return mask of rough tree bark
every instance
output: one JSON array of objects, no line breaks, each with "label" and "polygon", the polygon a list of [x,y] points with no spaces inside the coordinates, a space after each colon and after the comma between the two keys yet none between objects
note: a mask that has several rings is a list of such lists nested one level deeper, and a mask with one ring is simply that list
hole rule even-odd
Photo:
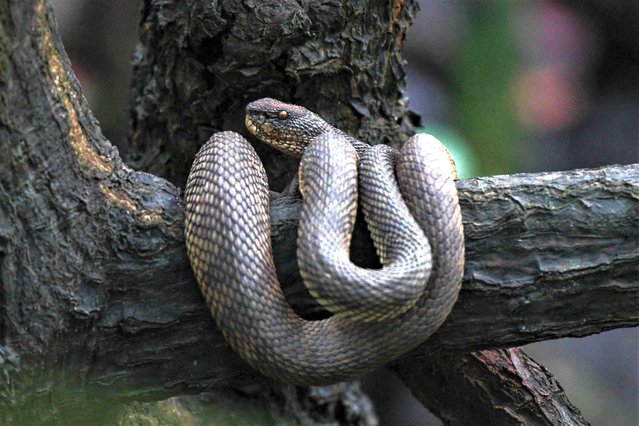
[{"label": "rough tree bark", "polygon": [[410,388],[417,399],[423,403],[447,424],[473,425],[485,422],[492,425],[511,425],[515,424],[532,425],[578,425],[587,424],[577,409],[570,404],[557,380],[545,369],[536,363],[518,348],[496,350],[488,350],[460,355],[444,354],[439,356],[438,362],[400,362],[395,369],[400,377]]},{"label": "rough tree bark", "polygon": [[[365,424],[371,415],[365,400],[353,385],[325,390],[296,390],[270,382],[246,366],[225,344],[200,297],[186,258],[182,231],[183,207],[178,188],[162,178],[129,169],[104,137],[81,95],[57,35],[49,6],[44,0],[0,1],[0,300],[0,397],[5,406],[18,406],[49,395],[52,386],[65,382],[117,398],[158,398],[207,390],[232,391],[274,399],[279,405],[302,398],[296,409],[311,417]],[[434,385],[445,389],[448,383],[485,383],[507,397],[491,399],[460,385],[482,419],[507,424],[504,415],[551,425],[562,414],[575,424],[584,422],[550,376],[514,351],[489,350],[467,355],[467,351],[516,345],[537,340],[594,333],[617,327],[638,325],[639,166],[628,166],[557,174],[498,177],[460,182],[468,255],[464,290],[450,320],[432,340],[392,365],[420,399],[451,424],[470,420],[459,416],[457,395],[433,394]],[[132,150],[135,163],[181,186],[195,151],[213,130],[240,129],[245,102],[266,95],[306,104],[336,124],[368,140],[398,143],[411,127],[402,94],[403,76],[399,49],[415,7],[414,2],[269,1],[255,2],[145,1],[140,44],[136,57],[133,96]],[[300,289],[293,249],[299,200],[282,199],[272,205],[273,239],[279,274],[296,306],[308,316],[321,315]],[[281,187],[295,168],[291,162],[259,146],[275,186]],[[364,263],[375,262],[369,242],[362,236],[353,248]],[[541,391],[551,396],[544,402],[534,396]]]}]

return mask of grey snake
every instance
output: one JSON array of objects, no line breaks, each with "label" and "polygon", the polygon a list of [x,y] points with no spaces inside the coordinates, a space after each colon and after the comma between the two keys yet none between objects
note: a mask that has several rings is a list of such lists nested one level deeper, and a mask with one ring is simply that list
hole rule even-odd
[{"label": "grey snake", "polygon": [[[188,254],[199,285],[218,326],[231,346],[254,368],[278,380],[301,385],[322,385],[355,378],[393,359],[422,343],[442,325],[457,298],[463,274],[464,244],[460,210],[454,180],[455,168],[446,149],[433,137],[416,134],[398,151],[383,145],[371,147],[333,127],[303,107],[265,98],[247,105],[246,126],[260,140],[292,156],[300,157],[299,187],[304,199],[298,231],[298,262],[301,275],[312,296],[335,315],[315,322],[300,318],[288,304],[278,282],[272,254],[269,209],[269,189],[264,169],[251,144],[235,132],[216,132],[196,155],[185,189],[186,213],[185,229]],[[371,270],[354,265],[349,258],[349,246],[357,208],[358,196],[383,269]]]}]

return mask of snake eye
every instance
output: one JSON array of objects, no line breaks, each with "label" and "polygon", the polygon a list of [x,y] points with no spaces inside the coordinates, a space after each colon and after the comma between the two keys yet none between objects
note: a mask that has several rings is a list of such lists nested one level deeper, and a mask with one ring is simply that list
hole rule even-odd
[{"label": "snake eye", "polygon": [[288,112],[284,110],[282,110],[278,112],[277,117],[278,119],[283,120],[287,119],[288,117]]}]

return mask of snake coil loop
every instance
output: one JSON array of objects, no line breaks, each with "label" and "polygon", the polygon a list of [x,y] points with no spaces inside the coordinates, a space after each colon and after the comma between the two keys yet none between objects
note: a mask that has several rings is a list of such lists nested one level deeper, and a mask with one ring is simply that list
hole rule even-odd
[{"label": "snake coil loop", "polygon": [[[326,319],[311,322],[298,317],[287,303],[277,280],[271,249],[268,186],[263,166],[249,143],[235,132],[218,132],[199,150],[190,172],[185,193],[187,250],[196,278],[215,319],[228,342],[250,365],[273,378],[294,384],[313,385],[328,384],[357,377],[385,363],[422,343],[439,328],[455,304],[463,276],[464,246],[461,217],[449,154],[433,136],[414,135],[399,152],[384,146],[371,147],[339,131],[305,108],[266,98],[247,105],[246,128],[263,141],[294,156],[303,156],[300,166],[300,188],[304,198],[298,233],[298,261],[301,274],[312,295],[336,315]],[[347,256],[357,205],[358,185],[363,210],[383,268],[369,271],[352,264]]]}]

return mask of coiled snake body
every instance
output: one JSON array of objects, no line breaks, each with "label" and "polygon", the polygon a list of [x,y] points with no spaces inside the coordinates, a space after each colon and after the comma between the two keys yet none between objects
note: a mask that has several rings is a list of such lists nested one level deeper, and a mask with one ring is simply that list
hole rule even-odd
[{"label": "coiled snake body", "polygon": [[[298,232],[298,261],[302,277],[313,296],[336,315],[315,322],[301,319],[287,303],[277,280],[271,249],[268,186],[263,166],[249,143],[235,132],[218,132],[199,150],[190,173],[185,193],[187,249],[195,275],[216,322],[231,346],[253,367],[270,376],[289,383],[309,385],[327,384],[350,379],[372,370],[420,344],[441,326],[457,298],[463,273],[463,231],[451,164],[447,152],[435,138],[421,135],[411,138],[399,152],[383,146],[371,147],[339,131],[308,110],[267,98],[248,105],[246,125],[259,139],[295,156],[301,156],[299,181],[304,200]],[[367,270],[351,264],[347,254],[355,217],[358,188],[358,160],[359,164],[359,190],[364,213],[383,266],[382,270]]]}]

